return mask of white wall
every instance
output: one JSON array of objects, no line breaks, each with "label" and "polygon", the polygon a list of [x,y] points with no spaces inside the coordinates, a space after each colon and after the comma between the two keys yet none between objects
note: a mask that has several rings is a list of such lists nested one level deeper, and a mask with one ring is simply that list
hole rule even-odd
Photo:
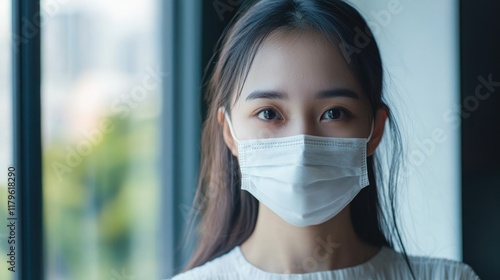
[{"label": "white wall", "polygon": [[350,0],[371,24],[373,32],[381,50],[386,73],[386,93],[390,95],[398,112],[399,121],[405,135],[403,140],[407,143],[408,162],[410,174],[406,184],[399,187],[402,192],[399,198],[402,208],[400,216],[406,237],[407,250],[412,254],[437,256],[461,260],[460,164],[459,119],[454,113],[454,104],[459,104],[458,33],[458,1],[446,0],[435,1],[429,0],[414,1],[410,0]]}]

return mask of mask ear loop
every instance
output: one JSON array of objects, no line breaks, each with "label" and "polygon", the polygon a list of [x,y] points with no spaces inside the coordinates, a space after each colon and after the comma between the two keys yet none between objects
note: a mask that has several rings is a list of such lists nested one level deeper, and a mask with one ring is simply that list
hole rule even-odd
[{"label": "mask ear loop", "polygon": [[223,109],[226,120],[228,123],[230,130],[232,136],[236,142],[239,142],[236,136],[235,135],[232,124],[231,120],[229,116],[225,107],[223,107]]},{"label": "mask ear loop", "polygon": [[373,133],[374,125],[374,120],[372,120],[371,124],[371,128],[370,133],[366,141],[368,143],[371,139]]}]

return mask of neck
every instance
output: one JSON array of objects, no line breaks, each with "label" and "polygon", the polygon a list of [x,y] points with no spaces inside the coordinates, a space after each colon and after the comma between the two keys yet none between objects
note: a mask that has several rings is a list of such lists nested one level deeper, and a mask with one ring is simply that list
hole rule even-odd
[{"label": "neck", "polygon": [[252,234],[240,247],[243,254],[250,263],[262,270],[275,273],[304,273],[338,269],[357,265],[366,262],[377,253],[379,249],[362,242],[357,236],[352,226],[350,218],[350,210],[349,205],[337,215],[326,222],[319,225],[304,227],[296,227],[287,223],[260,202],[256,226]]}]

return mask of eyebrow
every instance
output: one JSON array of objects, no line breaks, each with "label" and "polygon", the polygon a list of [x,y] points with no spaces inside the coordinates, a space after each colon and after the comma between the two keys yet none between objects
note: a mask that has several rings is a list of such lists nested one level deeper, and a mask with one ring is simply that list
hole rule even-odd
[{"label": "eyebrow", "polygon": [[280,99],[287,100],[289,96],[281,92],[270,90],[272,91],[255,91],[248,95],[246,99],[247,101],[251,100],[260,99]]},{"label": "eyebrow", "polygon": [[[334,89],[321,91],[316,94],[316,98],[321,99],[325,98],[342,97],[347,97],[355,99],[359,99],[359,97],[354,91],[343,88],[338,89]],[[282,92],[271,90],[264,90],[262,91],[255,91],[250,94],[246,97],[246,101],[258,99],[275,99],[288,100],[288,95]]]}]

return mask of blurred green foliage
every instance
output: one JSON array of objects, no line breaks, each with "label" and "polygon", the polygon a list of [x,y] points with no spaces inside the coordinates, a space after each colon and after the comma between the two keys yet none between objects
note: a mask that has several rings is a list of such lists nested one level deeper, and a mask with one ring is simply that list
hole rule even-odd
[{"label": "blurred green foliage", "polygon": [[[64,164],[68,145],[76,150],[78,143],[54,143],[44,149],[43,163],[44,205],[44,226],[46,274],[48,279],[103,279],[107,280],[158,279],[157,274],[158,263],[155,243],[157,239],[158,201],[159,182],[158,177],[158,127],[156,118],[138,118],[130,117],[122,120],[119,116],[109,116],[115,130],[104,134],[101,141],[92,146],[91,152],[82,158],[81,163],[74,167],[70,167],[71,171],[63,174],[62,179],[57,174],[53,166],[54,161]],[[80,141],[85,141],[84,135]]]}]

